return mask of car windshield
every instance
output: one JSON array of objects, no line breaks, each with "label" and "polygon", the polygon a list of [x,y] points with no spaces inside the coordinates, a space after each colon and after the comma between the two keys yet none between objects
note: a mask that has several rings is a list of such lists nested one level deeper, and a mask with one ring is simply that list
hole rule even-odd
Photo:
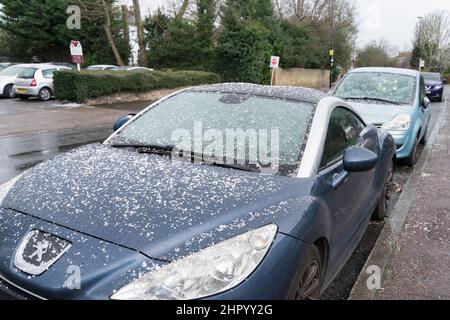
[{"label": "car windshield", "polygon": [[25,79],[33,79],[37,70],[36,68],[25,68],[18,74],[18,78]]},{"label": "car windshield", "polygon": [[15,76],[17,75],[25,69],[22,67],[10,66],[12,67],[8,67],[1,71],[0,72],[0,76]]},{"label": "car windshield", "polygon": [[358,99],[391,102],[394,104],[410,104],[414,101],[416,88],[416,78],[412,76],[388,73],[363,72],[354,72],[356,73],[351,73],[346,77],[344,79],[335,91],[335,96],[345,99]]},{"label": "car windshield", "polygon": [[300,162],[314,110],[314,104],[305,102],[250,95],[210,92],[198,92],[192,91],[178,94],[164,101],[152,108],[135,120],[109,142],[111,146],[129,145],[164,146],[174,146],[170,149],[183,150],[185,154],[194,155],[201,155],[206,160],[211,157],[217,165],[222,159],[226,163],[239,164],[244,167],[256,168],[259,173],[267,170],[268,174],[290,176],[296,173]]},{"label": "car windshield", "polygon": [[441,81],[441,75],[438,73],[423,73],[424,79],[430,81]]}]

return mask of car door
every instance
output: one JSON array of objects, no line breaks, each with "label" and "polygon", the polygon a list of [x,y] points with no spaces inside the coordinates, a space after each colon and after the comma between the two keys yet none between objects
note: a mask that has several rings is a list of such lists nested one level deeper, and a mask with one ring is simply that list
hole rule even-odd
[{"label": "car door", "polygon": [[424,109],[422,104],[423,100],[426,96],[426,90],[425,81],[423,75],[420,75],[420,80],[419,101],[419,107],[420,113],[419,111],[419,116],[421,123],[421,129],[422,127],[421,134],[422,137],[425,133],[426,129],[428,128],[429,122],[431,118],[431,112],[430,108]]},{"label": "car door", "polygon": [[48,69],[42,70],[42,74],[44,79],[45,86],[49,87],[52,91],[52,92],[54,91],[53,84],[53,79],[55,71],[57,71],[57,69],[55,68],[53,69]]},{"label": "car door", "polygon": [[374,200],[370,200],[374,179],[374,170],[360,173],[349,173],[344,170],[343,158],[346,150],[352,146],[362,146],[378,154],[379,147],[376,128],[372,126],[366,128],[363,121],[354,113],[347,108],[339,107],[332,112],[328,128],[319,174],[325,186],[325,193],[323,198],[329,208],[333,221],[333,232],[331,236],[330,255],[330,262],[335,262],[336,268],[347,261],[360,239],[360,234],[365,231],[365,222],[370,214],[367,209]]}]

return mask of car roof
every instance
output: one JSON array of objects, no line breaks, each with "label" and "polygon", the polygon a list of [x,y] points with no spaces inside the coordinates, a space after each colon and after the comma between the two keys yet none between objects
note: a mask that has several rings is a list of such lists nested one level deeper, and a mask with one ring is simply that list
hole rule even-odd
[{"label": "car roof", "polygon": [[420,72],[416,70],[400,68],[375,67],[366,67],[362,68],[358,68],[354,69],[349,73],[387,73],[405,75],[416,77],[420,74]]},{"label": "car roof", "polygon": [[43,64],[35,63],[37,64],[23,64],[13,65],[16,67],[23,67],[41,69],[58,68],[69,68],[69,67],[61,65]]},{"label": "car roof", "polygon": [[300,101],[313,103],[316,104],[323,98],[328,96],[328,95],[320,91],[314,89],[299,87],[277,86],[260,85],[245,83],[224,83],[222,84],[200,86],[189,89],[187,91],[206,92],[219,92],[226,93],[247,94],[267,97]]}]

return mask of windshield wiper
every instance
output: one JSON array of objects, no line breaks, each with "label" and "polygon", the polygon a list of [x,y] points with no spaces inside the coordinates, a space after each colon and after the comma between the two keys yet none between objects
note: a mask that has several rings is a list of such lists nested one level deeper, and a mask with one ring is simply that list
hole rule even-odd
[{"label": "windshield wiper", "polygon": [[145,144],[114,144],[110,147],[117,148],[132,148],[137,149],[139,153],[150,153],[165,154],[170,155],[173,150],[176,147],[172,145],[167,145]]},{"label": "windshield wiper", "polygon": [[244,165],[236,164],[218,163],[214,162],[210,165],[224,168],[228,168],[242,171],[253,172],[260,172],[256,168],[254,169],[250,167]]},{"label": "windshield wiper", "polygon": [[380,98],[364,97],[345,97],[342,99],[349,100],[368,100],[384,102],[396,105],[400,105],[401,103],[385,99]]}]

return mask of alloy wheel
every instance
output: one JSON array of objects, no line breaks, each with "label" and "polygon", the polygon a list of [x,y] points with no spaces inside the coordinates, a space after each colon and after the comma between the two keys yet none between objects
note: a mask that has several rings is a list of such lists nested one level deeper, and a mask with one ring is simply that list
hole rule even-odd
[{"label": "alloy wheel", "polygon": [[312,260],[308,266],[305,270],[300,279],[298,287],[295,294],[295,300],[318,300],[320,295],[320,263],[316,260]]}]

